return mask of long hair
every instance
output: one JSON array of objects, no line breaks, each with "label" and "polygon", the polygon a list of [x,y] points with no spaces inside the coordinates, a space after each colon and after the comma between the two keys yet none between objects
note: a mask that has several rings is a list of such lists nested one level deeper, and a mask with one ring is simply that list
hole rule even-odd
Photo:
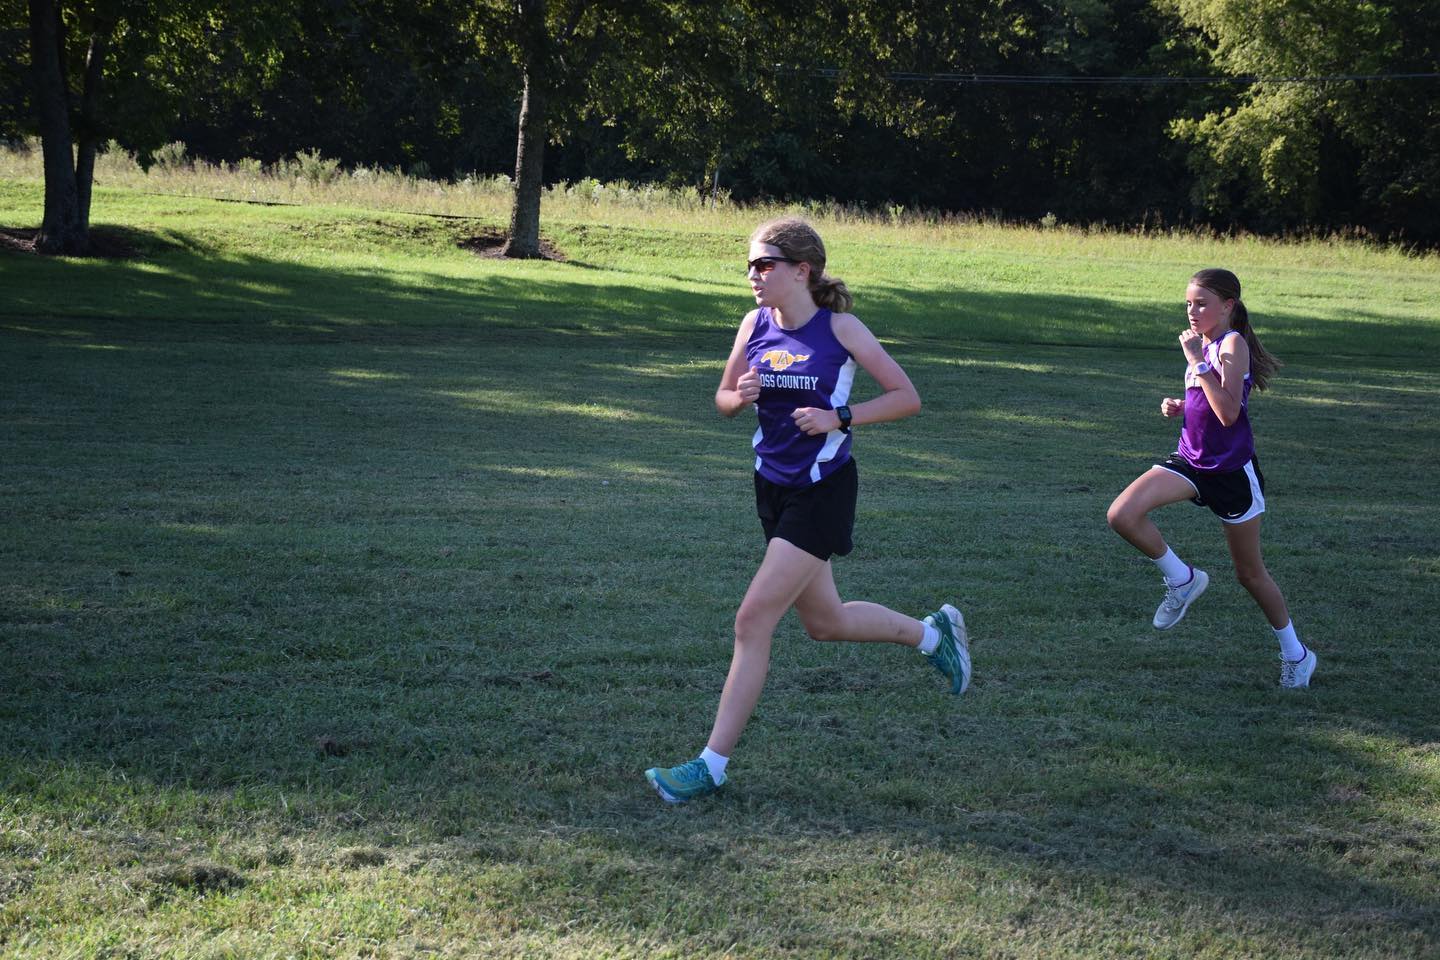
[{"label": "long hair", "polygon": [[1241,287],[1239,279],[1232,271],[1216,268],[1200,270],[1192,277],[1190,282],[1211,291],[1222,299],[1235,301],[1231,317],[1231,328],[1240,333],[1248,346],[1250,355],[1250,372],[1253,385],[1263,391],[1282,363],[1267,351],[1260,342],[1249,319],[1248,311],[1241,298]]},{"label": "long hair", "polygon": [[818,232],[806,221],[797,217],[785,217],[762,224],[752,234],[751,241],[776,246],[785,257],[810,264],[811,268],[808,281],[808,288],[817,305],[841,313],[848,312],[853,305],[853,298],[843,281],[825,273],[826,251]]}]

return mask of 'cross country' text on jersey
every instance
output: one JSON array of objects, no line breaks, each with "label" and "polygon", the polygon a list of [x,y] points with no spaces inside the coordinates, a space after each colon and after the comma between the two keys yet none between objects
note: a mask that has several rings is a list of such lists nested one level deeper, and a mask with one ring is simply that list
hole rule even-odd
[{"label": "'cross country' text on jersey", "polygon": [[818,436],[808,436],[795,425],[792,415],[797,408],[833,409],[849,402],[857,363],[832,332],[832,311],[822,308],[801,327],[789,331],[777,325],[770,307],[760,307],[747,345],[747,363],[760,372],[761,392],[755,405],[759,424],[752,442],[756,453],[755,469],[764,477],[782,486],[799,487],[816,483],[844,465],[850,458],[850,434],[837,430]]}]

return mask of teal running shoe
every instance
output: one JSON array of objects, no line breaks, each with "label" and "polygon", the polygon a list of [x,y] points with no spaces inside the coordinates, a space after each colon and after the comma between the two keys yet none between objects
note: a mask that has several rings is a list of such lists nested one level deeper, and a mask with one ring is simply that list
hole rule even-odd
[{"label": "teal running shoe", "polygon": [[934,653],[926,655],[926,659],[951,681],[951,693],[956,695],[963,694],[968,687],[971,679],[972,669],[967,633],[963,618],[958,609],[946,603],[934,614],[927,616],[923,622],[937,627],[941,635],[940,643]]},{"label": "teal running shoe", "polygon": [[665,803],[680,804],[716,792],[727,780],[722,773],[722,778],[718,784],[712,778],[707,765],[703,759],[698,758],[670,768],[652,768],[645,771],[646,778]]}]

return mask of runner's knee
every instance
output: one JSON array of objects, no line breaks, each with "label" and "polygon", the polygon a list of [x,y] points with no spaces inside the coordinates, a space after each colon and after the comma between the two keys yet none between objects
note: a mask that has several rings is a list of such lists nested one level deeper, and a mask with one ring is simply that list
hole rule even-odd
[{"label": "runner's knee", "polygon": [[1121,498],[1117,498],[1110,506],[1107,511],[1107,522],[1111,529],[1120,532],[1132,528],[1142,514],[1137,517],[1137,512]]},{"label": "runner's knee", "polygon": [[1263,564],[1236,563],[1235,568],[1235,575],[1238,582],[1248,590],[1253,590],[1266,584],[1270,580],[1268,571]]},{"label": "runner's knee", "polygon": [[768,640],[773,632],[776,621],[774,617],[764,610],[742,603],[736,613],[734,627],[736,644],[756,639]]},{"label": "runner's knee", "polygon": [[843,625],[840,620],[832,617],[812,617],[804,619],[803,624],[808,635],[814,640],[820,642],[833,642],[843,639]]}]

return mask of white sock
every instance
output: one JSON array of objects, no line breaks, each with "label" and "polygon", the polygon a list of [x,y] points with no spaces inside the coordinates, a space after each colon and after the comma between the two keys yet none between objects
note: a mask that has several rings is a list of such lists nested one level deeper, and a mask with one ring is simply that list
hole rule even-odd
[{"label": "white sock", "polygon": [[718,785],[725,781],[725,770],[729,758],[718,754],[707,746],[701,753],[700,757],[706,764],[712,780]]},{"label": "white sock", "polygon": [[1165,554],[1153,561],[1158,567],[1162,575],[1170,586],[1180,586],[1188,582],[1194,574],[1191,567],[1183,561],[1167,546]]},{"label": "white sock", "polygon": [[1292,620],[1282,628],[1273,630],[1280,645],[1281,657],[1290,662],[1297,662],[1305,656],[1305,648],[1298,639]]},{"label": "white sock", "polygon": [[926,655],[933,654],[938,647],[941,637],[938,627],[933,624],[922,622],[924,633],[923,637],[918,647],[919,652]]}]

